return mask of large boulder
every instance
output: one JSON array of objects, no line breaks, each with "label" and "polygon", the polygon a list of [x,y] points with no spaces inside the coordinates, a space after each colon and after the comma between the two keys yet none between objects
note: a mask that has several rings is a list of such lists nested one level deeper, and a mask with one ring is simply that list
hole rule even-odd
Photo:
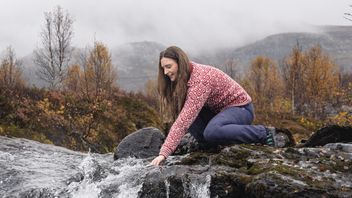
[{"label": "large boulder", "polygon": [[124,138],[117,147],[114,153],[114,160],[121,158],[129,157],[142,158],[146,158],[158,155],[162,144],[163,144],[165,137],[160,130],[152,127],[147,127],[149,128],[144,128],[132,133]]},{"label": "large boulder", "polygon": [[327,126],[322,128],[317,131],[302,145],[300,146],[305,147],[312,147],[323,146],[329,143],[334,143],[338,142],[343,143],[347,143],[352,142],[352,127],[350,126],[346,126],[330,125],[332,126]]}]

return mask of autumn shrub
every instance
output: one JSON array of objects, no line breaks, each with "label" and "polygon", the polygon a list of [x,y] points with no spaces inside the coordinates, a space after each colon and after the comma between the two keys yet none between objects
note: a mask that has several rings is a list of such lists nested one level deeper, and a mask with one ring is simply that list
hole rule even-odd
[{"label": "autumn shrub", "polygon": [[296,120],[300,125],[307,129],[311,131],[315,131],[319,129],[320,128],[324,127],[326,124],[327,123],[323,121],[325,120],[320,120],[312,118],[301,116],[299,117],[297,117]]},{"label": "autumn shrub", "polygon": [[352,114],[347,112],[339,112],[338,114],[334,116],[328,117],[327,122],[330,124],[334,124],[346,126],[352,126]]},{"label": "autumn shrub", "polygon": [[44,142],[52,143],[72,149],[77,150],[89,150],[90,147],[94,152],[111,152],[122,139],[129,134],[141,128],[150,126],[161,127],[160,120],[156,111],[139,97],[119,91],[113,94],[107,95],[101,94],[93,98],[85,98],[79,95],[61,91],[45,91],[34,88],[32,93],[29,88],[18,92],[13,92],[0,95],[0,123],[13,127],[2,127],[2,131],[0,135],[6,135],[38,140]]}]

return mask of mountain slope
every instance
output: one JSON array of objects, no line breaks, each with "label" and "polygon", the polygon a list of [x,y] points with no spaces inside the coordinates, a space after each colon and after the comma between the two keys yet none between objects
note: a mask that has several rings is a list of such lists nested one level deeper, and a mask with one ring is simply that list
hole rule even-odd
[{"label": "mountain slope", "polygon": [[112,60],[114,64],[117,68],[118,74],[118,83],[120,87],[126,90],[135,91],[143,89],[145,82],[151,79],[155,79],[157,75],[157,71],[158,59],[160,51],[164,50],[166,46],[153,42],[135,42],[125,44],[116,48],[111,52],[112,56]]},{"label": "mountain slope", "polygon": [[281,61],[282,59],[290,54],[292,49],[298,42],[304,51],[305,50],[317,44],[321,45],[323,51],[327,53],[343,71],[352,71],[351,63],[352,61],[352,27],[337,27],[332,26],[328,27],[323,27],[321,33],[285,33],[269,36],[252,44],[230,51],[224,53],[223,61],[227,59],[235,59],[244,67],[248,66],[251,60],[260,55],[269,57],[277,61]]}]

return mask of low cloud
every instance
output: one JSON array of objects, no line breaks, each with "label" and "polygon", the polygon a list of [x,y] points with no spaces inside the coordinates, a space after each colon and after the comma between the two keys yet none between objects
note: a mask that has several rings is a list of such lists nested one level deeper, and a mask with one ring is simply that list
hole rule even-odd
[{"label": "low cloud", "polygon": [[270,0],[264,1],[260,0],[238,1],[224,0],[220,1],[208,0],[150,0],[146,1],[134,0],[106,0],[102,1],[94,0],[89,1],[85,0],[58,0],[54,1],[40,0],[31,1],[11,0],[5,0],[0,9],[0,25],[2,29],[0,33],[0,50],[11,44],[19,55],[23,56],[32,52],[40,42],[39,34],[44,22],[44,12],[50,11],[57,5],[62,6],[75,19],[73,44],[78,47],[83,47],[91,43],[95,40],[99,40],[112,47],[128,42],[145,41],[156,41],[166,45],[178,45],[189,51],[205,50],[214,48],[245,45],[271,34],[293,31],[312,31],[312,25],[350,25],[351,22],[343,18],[343,13],[348,12],[350,1],[346,0],[337,1],[333,0],[324,1],[314,0],[309,1],[299,0],[284,1],[280,0]]}]

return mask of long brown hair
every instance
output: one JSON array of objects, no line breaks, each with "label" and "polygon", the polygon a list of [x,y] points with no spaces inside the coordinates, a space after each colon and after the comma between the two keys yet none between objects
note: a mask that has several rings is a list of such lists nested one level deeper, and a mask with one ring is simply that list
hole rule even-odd
[{"label": "long brown hair", "polygon": [[[174,46],[170,46],[165,50],[160,53],[159,62],[158,85],[158,90],[161,97],[161,105],[165,107],[169,111],[174,121],[182,109],[185,102],[186,97],[187,93],[187,83],[190,77],[190,62],[188,57],[184,51],[178,47]],[[161,60],[163,57],[173,59],[178,65],[178,70],[176,80],[172,82],[169,77],[164,74],[164,70],[161,65]]]}]

